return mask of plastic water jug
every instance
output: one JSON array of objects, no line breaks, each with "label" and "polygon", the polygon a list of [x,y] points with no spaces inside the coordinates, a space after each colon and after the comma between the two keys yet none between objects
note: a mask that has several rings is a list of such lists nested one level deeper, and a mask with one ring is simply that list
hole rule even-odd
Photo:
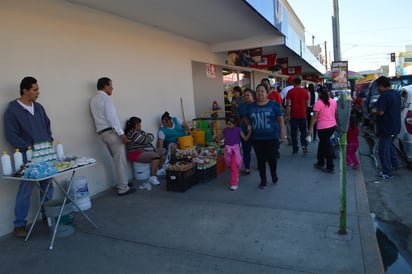
[{"label": "plastic water jug", "polygon": [[30,146],[28,146],[28,148],[26,152],[26,154],[27,162],[31,162],[33,154],[32,147]]},{"label": "plastic water jug", "polygon": [[9,155],[8,156],[7,151],[4,150],[2,153],[1,160],[2,167],[2,171],[4,176],[11,176],[12,174],[12,168],[11,159]]},{"label": "plastic water jug", "polygon": [[58,160],[63,160],[65,158],[64,153],[64,151],[63,144],[60,143],[60,139],[59,141],[58,139],[56,147],[57,156]]},{"label": "plastic water jug", "polygon": [[19,149],[17,147],[14,154],[13,153],[14,162],[15,172],[18,172],[20,170],[24,163],[23,162],[23,156]]}]

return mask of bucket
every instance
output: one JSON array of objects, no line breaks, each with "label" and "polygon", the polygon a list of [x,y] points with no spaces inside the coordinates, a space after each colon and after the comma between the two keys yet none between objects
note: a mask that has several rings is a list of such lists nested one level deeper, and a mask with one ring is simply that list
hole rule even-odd
[{"label": "bucket", "polygon": [[205,132],[205,142],[208,143],[212,143],[213,139],[212,141],[212,130],[210,129],[206,129],[204,130]]},{"label": "bucket", "polygon": [[[73,224],[74,217],[73,212],[73,207],[70,202],[66,203],[61,216],[58,228],[56,232],[56,237],[66,237],[72,235],[75,231]],[[63,201],[61,200],[51,200],[44,203],[44,208],[48,223],[50,232],[52,233],[54,231],[58,217]]]},{"label": "bucket", "polygon": [[[83,176],[74,176],[71,188],[69,192],[69,196],[76,204],[82,211],[86,210],[91,208],[91,203],[89,195],[88,187],[87,182],[87,178]],[[73,210],[77,212],[79,210],[74,206],[73,205]]]},{"label": "bucket", "polygon": [[193,137],[190,135],[186,136],[183,136],[178,138],[178,142],[180,149],[189,149],[193,148]]},{"label": "bucket", "polygon": [[203,130],[194,130],[194,141],[196,144],[203,145],[205,144],[205,131]]},{"label": "bucket", "polygon": [[150,176],[150,163],[133,162],[133,166],[135,178],[137,180],[147,180]]},{"label": "bucket", "polygon": [[208,122],[203,120],[201,120],[197,122],[197,128],[204,129],[209,128]]}]

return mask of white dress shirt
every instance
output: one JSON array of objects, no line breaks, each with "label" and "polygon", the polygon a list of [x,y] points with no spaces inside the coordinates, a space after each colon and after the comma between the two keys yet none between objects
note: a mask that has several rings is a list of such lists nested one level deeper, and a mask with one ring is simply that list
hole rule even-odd
[{"label": "white dress shirt", "polygon": [[95,96],[90,100],[90,109],[94,118],[96,130],[98,132],[104,129],[112,127],[116,132],[119,136],[124,134],[124,133],[117,115],[116,109],[110,96],[103,91],[99,90]]}]

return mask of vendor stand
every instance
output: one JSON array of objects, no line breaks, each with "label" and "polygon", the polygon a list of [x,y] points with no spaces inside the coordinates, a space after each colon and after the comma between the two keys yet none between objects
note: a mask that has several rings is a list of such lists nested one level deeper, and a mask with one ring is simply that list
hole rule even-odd
[{"label": "vendor stand", "polygon": [[[32,231],[37,222],[41,209],[44,204],[46,200],[46,194],[48,190],[53,183],[61,190],[64,195],[63,203],[62,203],[52,235],[49,247],[50,250],[53,249],[55,239],[64,208],[68,202],[68,199],[72,204],[93,227],[98,228],[91,219],[84,212],[69,195],[70,190],[72,186],[74,176],[76,171],[82,169],[90,167],[96,165],[96,161],[95,161],[83,162],[79,165],[76,165],[60,171],[52,175],[47,176],[38,178],[29,178],[14,176],[3,176],[2,178],[6,180],[22,181],[23,180],[32,182],[36,184],[42,192],[42,190],[40,187],[40,181],[50,179],[48,184],[43,194],[39,207],[37,211],[33,222],[31,225],[27,235],[24,241],[28,241]],[[57,181],[55,177],[62,175],[72,173],[66,190],[62,182]]]}]

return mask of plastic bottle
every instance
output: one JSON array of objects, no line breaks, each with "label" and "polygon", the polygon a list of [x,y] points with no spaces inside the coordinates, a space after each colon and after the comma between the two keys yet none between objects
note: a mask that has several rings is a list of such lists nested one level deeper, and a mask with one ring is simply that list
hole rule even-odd
[{"label": "plastic bottle", "polygon": [[17,147],[14,154],[13,153],[14,162],[15,172],[18,172],[23,165],[24,164],[23,161],[23,156],[19,149]]},{"label": "plastic bottle", "polygon": [[28,146],[28,148],[26,152],[26,154],[27,162],[31,162],[32,160],[33,153],[32,148],[31,146]]},{"label": "plastic bottle", "polygon": [[60,142],[60,140],[57,140],[56,149],[58,161],[59,159],[60,161],[64,159],[65,155],[64,157],[64,150],[63,146]]},{"label": "plastic bottle", "polygon": [[5,149],[2,153],[1,159],[2,167],[2,171],[4,176],[11,176],[12,174],[12,168],[11,159],[9,155],[8,155],[6,150]]}]

